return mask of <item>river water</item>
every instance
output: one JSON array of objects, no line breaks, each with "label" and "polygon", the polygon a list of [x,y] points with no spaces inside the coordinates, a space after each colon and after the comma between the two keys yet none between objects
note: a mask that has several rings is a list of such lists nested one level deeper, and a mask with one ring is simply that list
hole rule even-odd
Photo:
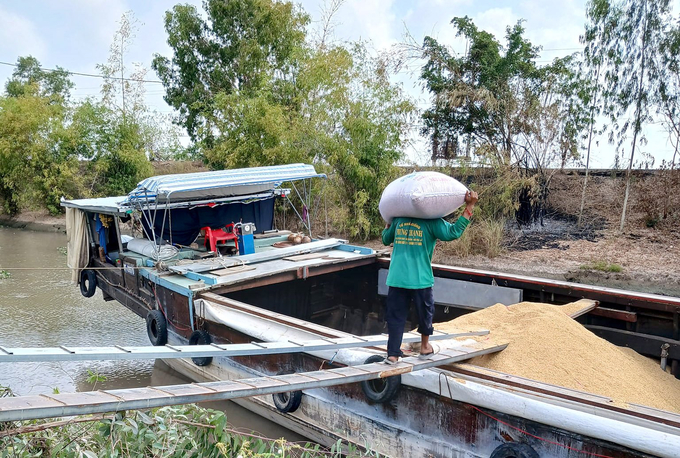
[{"label": "river water", "polygon": [[[78,286],[71,283],[65,255],[66,238],[64,234],[32,231],[0,227],[0,271],[9,272],[9,278],[3,278],[0,272],[0,347],[105,346],[117,345],[130,346],[149,345],[145,321],[115,301],[105,302],[99,290],[91,299],[81,296]],[[0,385],[10,388],[17,395],[51,394],[57,390],[62,393],[81,391],[167,385],[191,382],[160,361],[146,360],[123,361],[46,362],[42,363],[0,363]],[[290,441],[302,441],[302,437],[254,414],[230,402],[208,405],[226,411],[229,423],[240,430],[274,438],[284,437]],[[94,384],[90,383],[96,378],[101,379]]]}]

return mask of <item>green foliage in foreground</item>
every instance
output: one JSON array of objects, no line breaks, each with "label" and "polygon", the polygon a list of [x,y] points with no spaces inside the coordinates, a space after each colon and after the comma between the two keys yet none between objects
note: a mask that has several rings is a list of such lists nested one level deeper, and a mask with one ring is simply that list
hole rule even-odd
[{"label": "green foliage in foreground", "polygon": [[[284,457],[348,457],[379,456],[374,453],[361,451],[356,447],[338,442],[328,450],[318,445],[290,443],[283,439],[273,440],[257,436],[243,435],[228,428],[226,415],[222,412],[190,405],[159,408],[150,412],[132,411],[124,415],[119,413],[111,418],[49,427],[49,423],[43,420],[27,422],[10,422],[0,424],[0,458],[25,458],[41,456],[90,458],[105,457],[259,457],[265,458]],[[38,431],[7,435],[10,431],[20,428],[37,427],[42,425],[43,429]]]},{"label": "green foliage in foreground", "polygon": [[622,272],[622,267],[617,264],[611,264],[603,260],[599,260],[586,265],[582,265],[580,268],[583,270],[595,270],[605,272],[611,272],[615,273]]}]

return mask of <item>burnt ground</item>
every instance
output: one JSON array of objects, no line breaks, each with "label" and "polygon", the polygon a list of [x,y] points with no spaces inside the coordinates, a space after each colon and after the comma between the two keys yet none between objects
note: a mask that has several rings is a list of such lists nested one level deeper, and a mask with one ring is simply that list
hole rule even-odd
[{"label": "burnt ground", "polygon": [[574,216],[562,214],[558,212],[551,212],[545,216],[543,220],[530,226],[521,226],[515,223],[507,225],[504,243],[509,251],[526,251],[546,248],[565,249],[569,247],[562,242],[580,240],[587,240],[593,242],[604,236],[604,232],[607,228],[607,221],[603,218],[593,218],[583,222],[579,227],[577,223],[578,219]]}]

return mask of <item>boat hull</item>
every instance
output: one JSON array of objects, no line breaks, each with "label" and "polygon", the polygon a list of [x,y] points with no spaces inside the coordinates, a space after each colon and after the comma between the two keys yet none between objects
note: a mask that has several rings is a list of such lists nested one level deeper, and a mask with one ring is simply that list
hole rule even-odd
[{"label": "boat hull", "polygon": [[[396,399],[386,404],[370,403],[358,383],[304,391],[300,408],[294,412],[282,413],[276,409],[271,396],[262,396],[237,400],[238,404],[317,443],[330,446],[340,439],[388,456],[475,457],[489,457],[496,448],[506,443],[528,444],[541,456],[560,457],[580,456],[573,449],[613,457],[674,456],[663,453],[652,455],[566,429],[493,409],[491,404],[480,402],[483,398],[496,396],[495,402],[515,411],[525,408],[538,418],[548,415],[569,416],[569,408],[557,407],[510,393],[499,393],[497,389],[455,379],[441,371],[425,370],[406,379]],[[169,366],[195,381],[231,380],[276,374],[282,369],[303,372],[318,370],[320,366],[329,367],[328,355],[286,354],[231,358],[215,358],[208,366],[197,366],[190,360],[169,360]],[[262,339],[262,332],[272,336],[283,332],[291,338],[304,338],[304,332],[294,328],[283,330],[284,325],[263,322],[259,327],[234,316],[241,325],[239,329],[214,321],[207,321],[206,325],[221,343],[239,343]],[[595,432],[606,437],[608,429],[618,428],[631,437],[642,432],[611,421]],[[369,354],[363,350],[342,350],[338,357],[345,362],[360,361]],[[607,421],[595,415],[573,413],[573,423],[595,424]],[[185,339],[171,332],[170,343],[185,344]],[[642,449],[656,446],[648,443],[640,445]],[[461,394],[468,397],[466,403],[458,399]],[[563,417],[559,422],[562,426],[570,423]],[[252,333],[243,332],[243,327],[255,329]]]}]

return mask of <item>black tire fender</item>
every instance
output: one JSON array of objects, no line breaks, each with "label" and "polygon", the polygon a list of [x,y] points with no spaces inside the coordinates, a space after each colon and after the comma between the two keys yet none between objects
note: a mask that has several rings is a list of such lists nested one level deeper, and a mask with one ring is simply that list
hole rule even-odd
[{"label": "black tire fender", "polygon": [[[189,345],[210,345],[212,341],[208,332],[204,330],[195,330],[191,335],[189,341]],[[196,366],[206,366],[212,363],[213,357],[196,357],[192,358],[192,360]]]},{"label": "black tire fender", "polygon": [[541,458],[532,447],[527,444],[517,443],[505,443],[496,448],[491,454],[490,458]]},{"label": "black tire fender", "polygon": [[91,297],[95,294],[97,286],[97,280],[95,271],[90,269],[86,269],[81,271],[80,278],[80,290],[82,295],[87,298]]},{"label": "black tire fender", "polygon": [[152,345],[157,346],[162,346],[166,344],[168,335],[167,332],[167,321],[161,310],[150,310],[147,314],[146,320],[147,326],[147,334]]},{"label": "black tire fender", "polygon": [[[301,390],[286,392],[272,394],[274,404],[279,412],[286,413],[291,413],[296,411],[300,407],[303,394]],[[287,370],[282,370],[277,373],[277,375],[284,375],[294,373],[293,371]]]},{"label": "black tire fender", "polygon": [[[401,386],[401,375],[395,375],[389,377],[364,381],[361,382],[361,386],[364,393],[368,400],[374,403],[385,403],[391,401],[398,393]],[[373,355],[366,359],[365,364],[380,362],[384,360],[384,357],[379,355]]]}]

